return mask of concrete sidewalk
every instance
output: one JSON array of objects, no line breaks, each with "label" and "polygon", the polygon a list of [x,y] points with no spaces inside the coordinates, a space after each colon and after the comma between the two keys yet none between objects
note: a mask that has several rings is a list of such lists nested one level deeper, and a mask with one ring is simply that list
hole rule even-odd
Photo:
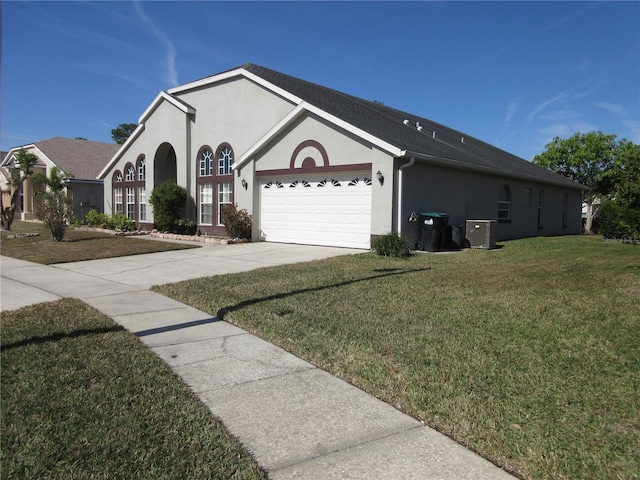
[{"label": "concrete sidewalk", "polygon": [[487,461],[403,413],[304,361],[238,328],[198,310],[149,291],[150,285],[277,264],[304,261],[357,252],[344,249],[258,243],[227,246],[206,246],[201,249],[77,263],[49,267],[0,256],[2,311],[28,304],[68,297],[80,298],[134,333],[172,368],[252,454],[274,479],[378,478],[383,479],[505,479],[513,477]]}]

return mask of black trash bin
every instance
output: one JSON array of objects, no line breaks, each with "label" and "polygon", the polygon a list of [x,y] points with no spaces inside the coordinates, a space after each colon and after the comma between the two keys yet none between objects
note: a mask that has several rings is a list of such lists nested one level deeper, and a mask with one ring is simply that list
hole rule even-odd
[{"label": "black trash bin", "polygon": [[464,246],[464,236],[463,227],[460,225],[447,225],[445,232],[445,239],[444,248],[448,250],[461,250]]},{"label": "black trash bin", "polygon": [[449,215],[445,213],[427,212],[420,212],[422,228],[421,237],[424,250],[432,252],[438,252],[442,250],[444,243],[445,229],[448,222]]}]

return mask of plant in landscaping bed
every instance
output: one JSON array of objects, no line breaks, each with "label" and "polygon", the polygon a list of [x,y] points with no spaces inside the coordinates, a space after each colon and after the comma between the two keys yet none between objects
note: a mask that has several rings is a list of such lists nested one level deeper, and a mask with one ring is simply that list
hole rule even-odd
[{"label": "plant in landscaping bed", "polygon": [[48,178],[41,174],[34,175],[34,185],[35,189],[34,208],[36,216],[48,229],[51,235],[52,240],[58,242],[63,241],[68,225],[68,220],[72,210],[72,197],[70,193],[66,188],[67,178],[55,165],[51,170],[50,175]]},{"label": "plant in landscaping bed", "polygon": [[176,229],[178,234],[185,235],[195,235],[196,231],[196,224],[193,220],[184,218],[178,221]]},{"label": "plant in landscaping bed", "polygon": [[149,201],[153,208],[154,221],[157,228],[162,231],[171,231],[181,217],[181,212],[184,210],[187,198],[187,192],[185,188],[178,185],[172,181],[168,181],[155,188],[154,188],[150,196]]},{"label": "plant in landscaping bed", "polygon": [[134,221],[125,215],[121,213],[117,213],[112,215],[109,223],[110,228],[124,232],[128,231],[132,231],[136,229],[136,225]]},{"label": "plant in landscaping bed", "polygon": [[222,213],[221,211],[222,222],[226,229],[229,236],[233,238],[251,238],[251,232],[252,220],[246,209],[237,210],[237,205],[231,204],[222,205]]},{"label": "plant in landscaping bed", "polygon": [[85,218],[87,223],[90,227],[99,228],[107,228],[109,221],[109,217],[107,214],[99,212],[97,209],[92,209],[87,212]]},{"label": "plant in landscaping bed", "polygon": [[377,239],[373,242],[373,249],[378,255],[390,257],[408,257],[410,254],[409,242],[404,238],[395,233],[389,233]]}]

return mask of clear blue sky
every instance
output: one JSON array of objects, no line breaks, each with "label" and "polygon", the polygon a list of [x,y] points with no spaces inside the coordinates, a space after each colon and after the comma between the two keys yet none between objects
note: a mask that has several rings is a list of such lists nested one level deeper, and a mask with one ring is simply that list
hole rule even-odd
[{"label": "clear blue sky", "polygon": [[134,123],[160,91],[250,62],[434,120],[530,160],[556,136],[565,138],[576,132],[599,130],[640,143],[640,2],[170,2],[52,2],[2,1],[1,150],[57,136],[112,142],[110,130],[122,123]]}]

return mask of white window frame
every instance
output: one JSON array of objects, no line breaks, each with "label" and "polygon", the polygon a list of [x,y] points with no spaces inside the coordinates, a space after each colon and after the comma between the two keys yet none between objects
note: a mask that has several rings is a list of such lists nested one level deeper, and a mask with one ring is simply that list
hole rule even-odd
[{"label": "white window frame", "polygon": [[209,148],[203,150],[200,156],[199,163],[199,176],[211,176],[213,171],[213,153]]},{"label": "white window frame", "polygon": [[226,181],[218,182],[217,187],[217,221],[219,226],[223,225],[221,218],[221,214],[222,206],[233,202],[232,180]]},{"label": "white window frame", "polygon": [[114,188],[114,201],[115,213],[118,214],[118,213],[122,214],[123,212],[123,191],[122,187],[118,187]]},{"label": "white window frame", "polygon": [[139,221],[143,222],[146,221],[146,189],[144,185],[138,187],[138,193],[139,211],[138,213]]},{"label": "white window frame", "polygon": [[138,181],[142,181],[146,180],[146,159],[142,158],[139,163],[138,168]]},{"label": "white window frame", "polygon": [[231,148],[225,145],[220,151],[218,157],[218,175],[231,175],[232,171],[231,167],[233,163],[233,152]]},{"label": "white window frame", "polygon": [[213,219],[213,183],[198,183],[198,216],[200,225],[212,225]]},{"label": "white window frame", "polygon": [[127,169],[125,177],[125,181],[130,182],[135,181],[136,179],[136,171],[134,166],[133,165],[129,165],[128,169]]},{"label": "white window frame", "polygon": [[126,214],[127,218],[134,220],[135,218],[136,193],[135,187],[126,187],[125,196],[126,194]]}]

